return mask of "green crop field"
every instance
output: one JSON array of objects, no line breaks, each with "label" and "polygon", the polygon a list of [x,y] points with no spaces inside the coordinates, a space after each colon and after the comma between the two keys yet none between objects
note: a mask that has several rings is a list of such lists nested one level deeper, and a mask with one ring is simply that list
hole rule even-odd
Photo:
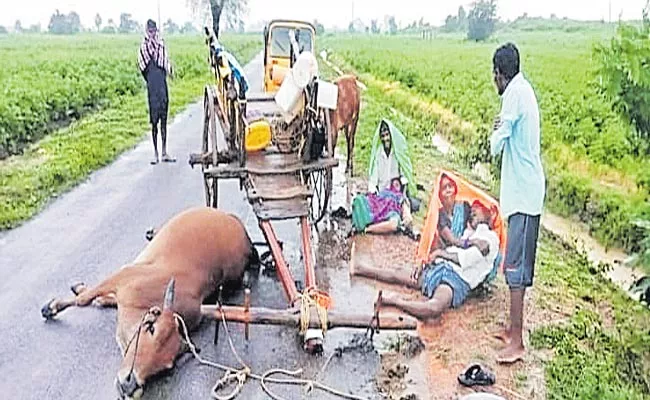
[{"label": "green crop field", "polygon": [[[522,69],[535,88],[542,114],[542,148],[548,184],[547,206],[565,216],[573,215],[588,224],[593,234],[607,244],[623,245],[628,251],[636,252],[640,250],[639,244],[648,233],[639,221],[650,220],[649,187],[645,184],[650,174],[650,159],[636,153],[628,138],[631,125],[613,109],[611,103],[598,93],[592,57],[593,46],[611,36],[612,29],[593,30],[576,33],[507,31],[486,43],[469,42],[457,36],[443,35],[431,40],[409,37],[345,36],[326,40],[324,47],[332,50],[335,58],[355,71],[385,83],[399,82],[399,91],[393,87],[383,95],[392,106],[419,122],[419,136],[437,131],[443,134],[462,150],[467,161],[491,161],[487,141],[493,119],[499,112],[500,102],[492,81],[491,56],[499,44],[512,40],[519,46],[522,57]],[[430,102],[434,102],[469,124],[469,129],[439,129],[440,116],[430,112]]]},{"label": "green crop field", "polygon": [[[0,99],[0,160],[0,184],[0,229],[11,228],[38,212],[49,199],[74,186],[94,170],[111,162],[115,157],[141,140],[149,129],[144,81],[137,68],[137,52],[141,39],[140,35],[104,35],[91,34],[74,36],[20,35],[0,36],[0,59],[4,60],[0,73],[0,85],[3,95]],[[172,36],[167,39],[171,61],[176,69],[176,76],[170,85],[170,112],[172,116],[191,102],[200,99],[204,85],[212,80],[207,60],[207,49],[202,36]],[[261,41],[258,36],[225,36],[224,42],[244,63],[260,50]]]},{"label": "green crop field", "polygon": [[[31,36],[0,36],[0,57],[3,61],[3,67],[0,71],[0,87],[2,91],[0,98],[0,157],[18,153],[28,144],[42,137],[48,132],[99,107],[106,107],[122,96],[136,94],[143,89],[143,81],[137,70],[136,60],[140,37],[136,35],[123,36],[93,35],[66,37],[35,35]],[[181,80],[196,77],[206,73],[206,49],[201,36],[179,36],[169,39],[169,49],[177,74],[176,78]]]}]

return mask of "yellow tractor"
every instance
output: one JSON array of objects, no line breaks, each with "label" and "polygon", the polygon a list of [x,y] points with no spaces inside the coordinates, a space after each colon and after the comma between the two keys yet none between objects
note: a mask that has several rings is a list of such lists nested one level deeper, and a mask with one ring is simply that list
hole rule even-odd
[{"label": "yellow tractor", "polygon": [[274,93],[278,91],[283,81],[286,74],[291,68],[300,52],[306,51],[315,52],[315,29],[313,25],[307,22],[287,20],[273,20],[265,27],[264,34],[265,47],[264,48],[264,91],[268,93]]}]

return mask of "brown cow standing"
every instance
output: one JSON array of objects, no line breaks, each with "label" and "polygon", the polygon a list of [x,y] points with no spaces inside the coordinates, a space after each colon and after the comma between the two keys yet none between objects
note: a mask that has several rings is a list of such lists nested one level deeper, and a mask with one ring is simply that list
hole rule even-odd
[{"label": "brown cow standing", "polygon": [[333,151],[337,143],[339,130],[344,129],[347,142],[347,157],[346,172],[353,176],[354,144],[360,108],[360,92],[357,83],[356,77],[351,75],[343,75],[334,81],[338,88],[337,108],[330,111],[330,122],[332,126],[333,135],[332,139]]},{"label": "brown cow standing", "polygon": [[123,356],[116,383],[120,398],[137,398],[141,396],[147,379],[161,371],[172,368],[176,357],[182,353],[182,342],[177,315],[181,316],[190,330],[198,326],[201,316],[200,308],[203,300],[215,291],[220,285],[241,279],[247,266],[258,261],[257,254],[241,221],[236,217],[211,208],[201,207],[187,210],[177,215],[167,222],[137,258],[94,288],[86,289],[82,284],[72,287],[77,296],[64,300],[54,299],[42,309],[42,316],[48,320],[70,306],[86,307],[94,300],[101,306],[118,306],[117,327],[116,337]]}]

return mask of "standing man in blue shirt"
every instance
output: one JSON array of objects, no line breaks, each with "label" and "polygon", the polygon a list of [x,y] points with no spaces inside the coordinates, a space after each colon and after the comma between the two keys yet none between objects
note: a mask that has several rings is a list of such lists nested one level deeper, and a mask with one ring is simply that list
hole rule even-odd
[{"label": "standing man in blue shirt", "polygon": [[502,155],[500,201],[502,213],[508,221],[507,244],[505,259],[505,275],[510,291],[510,326],[503,333],[498,335],[508,346],[498,355],[497,362],[512,363],[523,358],[525,352],[522,333],[524,298],[526,289],[533,284],[535,258],[540,221],[545,194],[545,178],[540,155],[540,120],[538,103],[532,87],[520,71],[520,62],[519,51],[513,43],[507,43],[496,50],[493,59],[493,67],[494,81],[502,101],[501,111],[494,125],[494,130],[490,139],[492,156]]}]

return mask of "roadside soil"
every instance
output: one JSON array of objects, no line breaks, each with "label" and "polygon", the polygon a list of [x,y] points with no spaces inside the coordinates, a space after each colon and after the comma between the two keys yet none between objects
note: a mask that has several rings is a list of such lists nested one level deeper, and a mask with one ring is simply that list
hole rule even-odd
[{"label": "roadside soil", "polygon": [[[546,395],[543,362],[550,355],[530,349],[524,361],[509,366],[496,364],[495,358],[503,345],[491,335],[503,328],[508,316],[509,295],[504,278],[500,275],[488,289],[474,295],[459,309],[449,311],[437,320],[419,324],[417,335],[393,334],[376,341],[381,357],[381,367],[377,374],[376,383],[379,391],[389,399],[403,400],[422,399],[456,399],[473,392],[486,392],[496,394],[508,399],[544,399]],[[412,268],[412,261],[418,243],[403,235],[362,235],[345,238],[351,227],[351,220],[338,216],[332,219],[332,229],[320,237],[318,265],[335,266],[339,268],[349,268],[351,244],[355,243],[355,262],[382,268]],[[535,306],[537,294],[533,289],[526,300],[526,337],[536,326],[564,319],[571,312],[560,306],[549,310]],[[475,362],[481,363],[496,374],[496,384],[489,387],[466,388],[458,383],[457,377],[466,367]],[[397,286],[384,284],[364,278],[352,277],[352,284],[368,285],[376,289],[397,292],[406,298],[426,300],[420,293]],[[346,200],[365,190],[363,180],[359,178],[348,179],[346,190]],[[402,351],[411,347],[414,351]]]}]

